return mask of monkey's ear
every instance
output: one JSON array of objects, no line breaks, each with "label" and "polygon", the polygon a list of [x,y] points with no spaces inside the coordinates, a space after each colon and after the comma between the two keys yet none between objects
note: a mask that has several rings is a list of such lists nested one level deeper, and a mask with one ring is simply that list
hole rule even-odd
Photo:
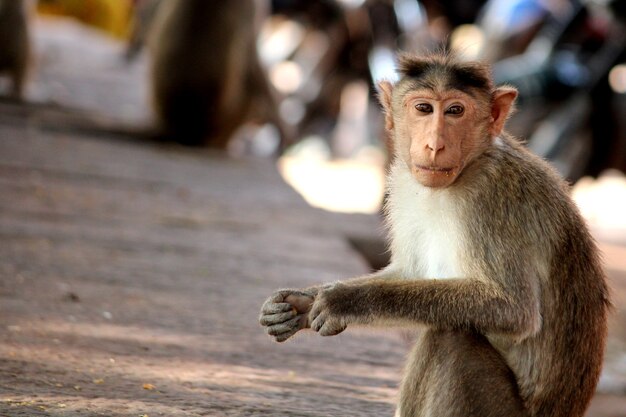
[{"label": "monkey's ear", "polygon": [[491,126],[490,133],[495,137],[501,134],[506,120],[511,112],[515,100],[518,95],[516,88],[506,86],[508,87],[500,87],[495,90],[493,94],[491,113],[492,124]]},{"label": "monkey's ear", "polygon": [[392,96],[393,86],[388,80],[384,80],[378,83],[379,91],[379,100],[382,106],[385,117],[385,127],[388,131],[392,131],[394,127],[393,117],[392,112]]}]

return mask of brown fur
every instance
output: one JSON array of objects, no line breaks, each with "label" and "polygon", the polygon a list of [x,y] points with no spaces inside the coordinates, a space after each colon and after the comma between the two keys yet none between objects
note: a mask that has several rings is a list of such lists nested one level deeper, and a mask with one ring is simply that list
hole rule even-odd
[{"label": "brown fur", "polygon": [[[528,374],[518,375],[519,389],[532,416],[582,416],[594,392],[600,373],[606,335],[606,318],[608,303],[608,292],[597,249],[569,195],[569,189],[553,169],[509,137],[504,148],[487,151],[458,184],[463,188],[468,217],[475,223],[471,240],[476,243],[468,256],[477,260],[476,269],[493,276],[502,276],[508,271],[524,272],[529,279],[538,274],[533,269],[534,259],[549,256],[549,281],[539,283],[542,329],[537,334],[522,341],[504,356],[511,361],[526,356],[534,363]],[[491,219],[478,215],[481,210],[489,210]],[[479,207],[479,201],[489,201],[488,206]],[[505,221],[518,227],[506,227]]]},{"label": "brown fur", "polygon": [[437,417],[475,416],[514,417],[522,417],[527,415],[519,395],[514,374],[484,336],[474,333],[433,329],[425,332],[417,342],[409,357],[401,390],[402,415],[410,416],[423,415],[425,410],[433,410]]},{"label": "brown fur", "polygon": [[256,33],[254,25],[255,11],[253,0],[162,0],[153,25],[149,43],[152,60],[152,91],[155,109],[165,135],[179,142],[192,145],[208,145],[225,148],[236,128],[249,121],[274,122],[280,130],[283,126],[277,113],[275,100],[258,58],[256,48]]},{"label": "brown fur", "polygon": [[[396,158],[390,174],[390,196],[386,209],[390,227],[392,258],[390,266],[373,275],[297,292],[282,289],[262,307],[262,325],[280,342],[307,325],[322,335],[334,335],[355,324],[423,324],[428,327],[411,353],[401,388],[398,415],[402,417],[443,416],[475,416],[582,417],[593,394],[600,374],[606,338],[609,295],[596,246],[570,197],[568,187],[555,170],[501,130],[515,94],[510,88],[499,89],[479,80],[486,72],[464,73],[467,64],[456,64],[451,58],[438,56],[431,58],[403,58],[401,69],[405,75],[396,86],[384,85],[381,98],[396,147]],[[404,228],[418,221],[427,227],[443,218],[444,229],[450,223],[458,225],[458,260],[450,259],[450,265],[461,268],[463,276],[422,277],[411,275],[414,253],[424,253],[419,233],[406,235]],[[472,103],[460,96],[463,104],[475,107],[459,118],[438,115],[439,101],[434,100],[434,112],[411,115],[414,107],[402,105],[407,94],[445,94],[459,88],[474,99]],[[438,165],[460,158],[462,169],[451,180],[431,181],[412,168],[426,154]],[[289,296],[315,298],[307,318],[298,311],[285,318]],[[462,155],[455,151],[455,135],[465,129],[473,131],[472,137],[465,136]],[[445,247],[456,251],[455,234],[440,240]],[[407,205],[415,200],[439,209],[435,211]],[[439,153],[432,151],[432,140],[444,141]],[[430,123],[443,123],[438,131],[431,129]],[[427,126],[415,134],[415,126]],[[421,221],[415,213],[428,217]],[[404,152],[409,141],[411,152]],[[469,77],[464,88],[462,78]]]}]

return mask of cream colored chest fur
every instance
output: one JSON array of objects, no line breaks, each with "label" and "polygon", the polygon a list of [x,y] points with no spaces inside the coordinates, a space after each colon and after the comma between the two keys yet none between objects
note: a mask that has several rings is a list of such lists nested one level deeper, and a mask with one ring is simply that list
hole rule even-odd
[{"label": "cream colored chest fur", "polygon": [[408,173],[394,166],[391,177],[388,213],[390,225],[392,260],[392,266],[406,278],[428,278],[432,279],[459,278],[465,276],[461,258],[463,240],[459,210],[448,190],[435,190],[419,185]]}]

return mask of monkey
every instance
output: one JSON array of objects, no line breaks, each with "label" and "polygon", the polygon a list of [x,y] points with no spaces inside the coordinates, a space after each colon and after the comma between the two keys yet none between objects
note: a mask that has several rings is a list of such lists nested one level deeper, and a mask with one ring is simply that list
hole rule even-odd
[{"label": "monkey", "polygon": [[262,121],[273,122],[284,139],[287,135],[277,109],[276,98],[260,62],[256,48],[255,7],[253,0],[161,0],[150,30],[148,47],[151,58],[151,87],[155,111],[165,136],[187,145],[208,145],[218,148],[226,148],[230,139],[236,128],[249,121]]},{"label": "monkey", "polygon": [[306,327],[323,336],[337,335],[352,325],[419,326],[422,330],[409,355],[401,384],[396,417],[464,416],[582,417],[594,393],[602,366],[611,301],[597,246],[569,193],[569,186],[548,162],[531,153],[522,143],[503,129],[518,92],[513,86],[495,86],[488,64],[465,62],[446,51],[419,56],[406,53],[398,57],[399,82],[381,81],[379,97],[395,154],[388,175],[388,195],[384,211],[389,236],[390,262],[384,269],[361,277],[299,289],[277,290],[261,307],[260,323],[275,340],[281,343]]},{"label": "monkey", "polygon": [[26,82],[31,58],[30,11],[32,7],[30,0],[0,0],[0,75],[8,75],[11,81],[10,98],[19,99],[23,97]]}]

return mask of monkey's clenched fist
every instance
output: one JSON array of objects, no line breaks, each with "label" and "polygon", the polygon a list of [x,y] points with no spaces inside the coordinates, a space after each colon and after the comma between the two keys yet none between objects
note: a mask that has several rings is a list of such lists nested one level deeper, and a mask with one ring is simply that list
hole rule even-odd
[{"label": "monkey's clenched fist", "polygon": [[277,291],[266,300],[261,309],[261,314],[259,320],[260,324],[267,327],[266,331],[269,335],[274,337],[277,342],[283,342],[292,336],[301,329],[310,327],[310,323],[308,315],[315,298],[316,290],[304,290],[285,289]]},{"label": "monkey's clenched fist", "polygon": [[319,291],[316,297],[309,314],[310,326],[313,330],[317,332],[322,336],[331,336],[339,334],[346,329],[348,323],[345,315],[340,313],[338,310],[342,305],[343,296],[347,289],[345,285],[340,284],[336,284],[331,287],[326,288]]}]

